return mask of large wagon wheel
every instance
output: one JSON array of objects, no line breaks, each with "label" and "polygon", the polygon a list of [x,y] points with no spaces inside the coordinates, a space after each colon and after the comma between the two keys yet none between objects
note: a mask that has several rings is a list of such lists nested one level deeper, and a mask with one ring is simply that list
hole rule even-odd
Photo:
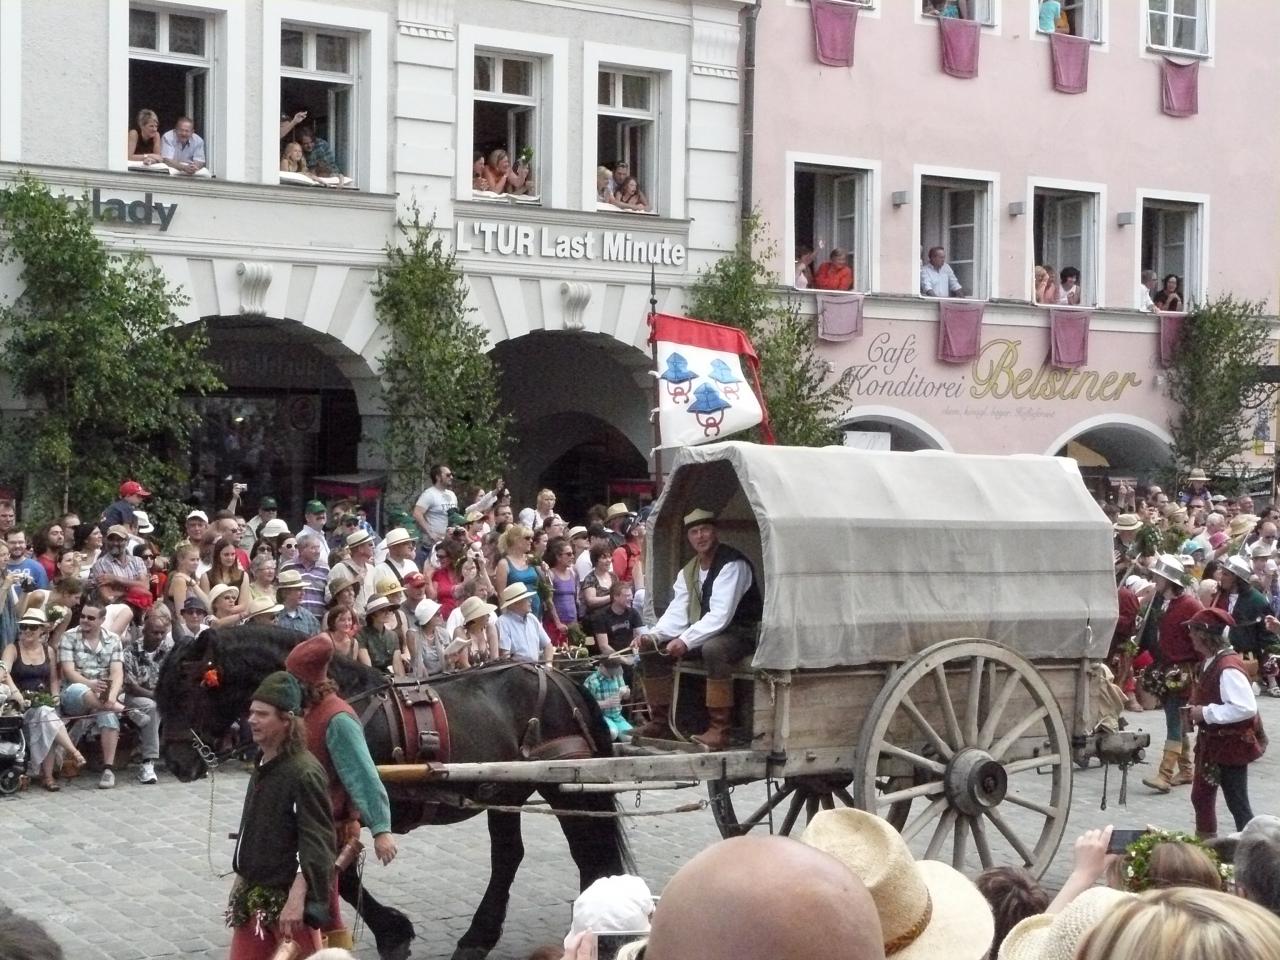
[{"label": "large wagon wheel", "polygon": [[1030,662],[1008,648],[986,640],[958,639],[938,643],[910,659],[891,675],[874,702],[862,730],[855,762],[854,796],[859,808],[885,816],[893,807],[919,799],[925,807],[899,829],[908,842],[929,837],[923,856],[936,860],[947,843],[955,869],[965,870],[971,838],[982,869],[1008,860],[1019,862],[1038,877],[1048,869],[1065,829],[1071,794],[1071,747],[1061,710],[1051,691]]},{"label": "large wagon wheel", "polygon": [[[766,783],[766,795],[762,803],[743,807],[740,815],[734,801],[734,789],[751,781],[734,781],[719,779],[708,781],[710,807],[717,827],[723,837],[741,836],[757,828],[766,833],[771,827],[776,834],[788,835],[803,828],[819,810],[858,806],[851,791],[853,775],[833,773],[829,775],[807,775]],[[882,814],[899,830],[904,829],[911,801],[893,804]]]}]

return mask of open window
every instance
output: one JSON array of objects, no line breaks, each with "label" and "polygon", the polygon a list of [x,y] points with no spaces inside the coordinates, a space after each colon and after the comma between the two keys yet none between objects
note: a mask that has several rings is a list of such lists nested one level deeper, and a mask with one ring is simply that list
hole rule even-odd
[{"label": "open window", "polygon": [[926,16],[944,16],[975,20],[986,26],[995,26],[995,7],[997,0],[921,0],[921,13]]},{"label": "open window", "polygon": [[833,250],[844,251],[853,274],[851,290],[870,290],[871,268],[871,213],[869,196],[871,174],[870,170],[804,165],[795,167],[793,187],[795,254],[798,259],[804,247],[813,252],[813,270],[830,259]]},{"label": "open window", "polygon": [[[290,130],[281,146],[282,157],[290,157],[289,171],[282,168],[281,182],[351,187],[358,181],[359,158],[354,136],[355,123],[358,43],[355,36],[335,30],[285,23],[281,29],[280,58],[281,85],[280,100],[283,120],[305,113],[305,119]],[[304,167],[296,164],[300,151]],[[295,143],[302,147],[301,151],[290,146]]]},{"label": "open window", "polygon": [[1202,55],[1208,54],[1208,5],[1211,0],[1147,0],[1148,22],[1148,46],[1158,49]]},{"label": "open window", "polygon": [[931,248],[943,247],[945,263],[949,264],[962,288],[956,295],[984,299],[990,296],[991,255],[990,250],[990,182],[984,181],[930,177],[922,179],[920,205],[921,229],[921,257],[927,262]]},{"label": "open window", "polygon": [[1103,14],[1102,7],[1104,0],[1061,0],[1061,15],[1059,25],[1065,20],[1067,33],[1096,42],[1101,42],[1103,38],[1102,34]]},{"label": "open window", "polygon": [[1177,277],[1179,295],[1185,308],[1199,300],[1204,293],[1199,287],[1201,271],[1201,226],[1203,209],[1200,204],[1149,198],[1143,201],[1142,220],[1142,270],[1154,270],[1159,279],[1157,293],[1165,284],[1167,277]]},{"label": "open window", "polygon": [[[185,116],[193,120],[194,132],[204,140],[206,169],[214,171],[213,152],[218,146],[213,140],[212,71],[214,67],[213,50],[213,17],[197,10],[185,10],[180,13],[156,7],[131,6],[129,14],[129,114],[131,129],[137,129],[139,114],[146,109],[156,114],[161,136],[173,129],[180,118]],[[129,161],[129,170],[167,174],[171,169],[165,165]]]},{"label": "open window", "polygon": [[497,193],[514,195],[536,202],[540,186],[537,180],[540,132],[539,104],[541,73],[540,60],[504,53],[479,52],[474,57],[473,101],[474,119],[473,186],[475,194],[481,198]]},{"label": "open window", "polygon": [[[658,102],[657,81],[653,75],[612,68],[603,68],[598,71],[597,90],[597,171],[600,184],[615,201],[597,204],[602,209],[641,213],[656,212],[661,188],[657,161]],[[623,179],[619,164],[626,164],[627,179]],[[605,179],[602,170],[607,170],[613,175],[611,182]],[[629,178],[635,178],[634,192],[628,184]]]},{"label": "open window", "polygon": [[[1033,199],[1033,246],[1035,263],[1052,272],[1054,284],[1059,284],[1063,270],[1073,268],[1079,272],[1078,306],[1092,306],[1097,304],[1097,252],[1098,195],[1092,193],[1036,187]],[[1063,299],[1059,303],[1069,303],[1071,299]]]}]

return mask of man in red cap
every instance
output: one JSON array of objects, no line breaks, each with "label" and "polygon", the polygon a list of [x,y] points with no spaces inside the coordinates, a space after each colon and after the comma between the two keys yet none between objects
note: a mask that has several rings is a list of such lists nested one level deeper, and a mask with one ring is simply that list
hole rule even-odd
[{"label": "man in red cap", "polygon": [[133,522],[135,509],[141,506],[143,500],[152,494],[136,480],[127,480],[119,486],[119,493],[120,499],[109,506],[103,514],[102,525],[104,531],[114,525],[127,525]]},{"label": "man in red cap", "polygon": [[[362,727],[354,710],[338,695],[336,683],[328,677],[328,667],[335,649],[328,633],[320,633],[296,645],[286,659],[285,669],[303,684],[304,721],[308,748],[326,772],[338,848],[359,835],[361,822],[373,833],[375,854],[385,866],[395,857],[397,850],[391,827],[390,803],[365,741]],[[339,873],[330,897],[333,928],[325,931],[328,946],[351,948],[350,934],[342,925],[339,897],[355,905],[359,892],[360,878],[354,862]],[[403,957],[408,955],[408,945],[413,936],[411,923],[400,914],[403,923],[391,921],[408,935],[403,938]],[[397,956],[399,944],[384,944],[379,936],[379,952],[382,957]],[[378,937],[382,925],[370,922],[370,927]],[[398,913],[384,907],[389,914]]]},{"label": "man in red cap", "polygon": [[1191,692],[1190,720],[1200,728],[1196,739],[1195,770],[1191,799],[1195,812],[1197,834],[1204,839],[1217,835],[1216,799],[1220,784],[1238,832],[1254,817],[1247,791],[1247,766],[1262,756],[1265,746],[1256,700],[1241,656],[1231,646],[1228,630],[1237,624],[1232,615],[1218,608],[1200,610],[1186,623],[1196,651],[1204,659],[1199,676]]}]

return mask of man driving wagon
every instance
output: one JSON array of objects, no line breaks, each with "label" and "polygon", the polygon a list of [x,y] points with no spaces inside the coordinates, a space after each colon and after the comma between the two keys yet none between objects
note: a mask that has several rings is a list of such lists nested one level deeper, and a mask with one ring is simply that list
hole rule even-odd
[{"label": "man driving wagon", "polygon": [[755,652],[763,604],[755,570],[745,555],[719,540],[716,514],[704,509],[696,509],[683,517],[684,535],[696,554],[681,570],[674,583],[672,600],[650,634],[642,639],[642,672],[652,719],[636,732],[640,738],[677,739],[668,719],[673,691],[673,659],[700,658],[707,670],[706,705],[709,718],[708,730],[691,738],[711,751],[729,747],[734,700],[733,667]]}]

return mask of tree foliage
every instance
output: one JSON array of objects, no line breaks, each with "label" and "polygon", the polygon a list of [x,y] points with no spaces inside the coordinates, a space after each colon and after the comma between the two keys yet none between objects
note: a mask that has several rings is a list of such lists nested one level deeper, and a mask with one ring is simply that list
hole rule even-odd
[{"label": "tree foliage", "polygon": [[390,344],[380,359],[383,397],[388,419],[383,445],[396,494],[415,494],[428,484],[431,464],[447,461],[458,476],[486,486],[503,473],[509,444],[510,418],[500,411],[496,372],[490,359],[485,328],[469,318],[465,287],[453,255],[431,223],[424,224],[416,207],[410,220],[398,225],[402,243],[387,244],[387,264],[380,268],[373,289],[378,319],[390,333]]},{"label": "tree foliage", "polygon": [[742,231],[743,238],[732,252],[701,272],[691,291],[692,302],[687,308],[692,317],[742,328],[753,342],[761,362],[761,388],[778,444],[817,447],[841,442],[841,416],[847,408],[855,371],[848,369],[833,377],[829,365],[816,355],[813,321],[801,315],[798,302],[781,300],[775,292],[780,280],[766,265],[776,250],[758,213],[753,213]]},{"label": "tree foliage", "polygon": [[1180,345],[1168,373],[1168,393],[1176,408],[1171,423],[1174,458],[1182,478],[1194,466],[1216,474],[1239,472],[1235,462],[1250,434],[1259,409],[1273,402],[1276,387],[1259,381],[1259,367],[1274,362],[1275,344],[1269,340],[1270,326],[1261,302],[1238,300],[1228,295],[1196,307],[1183,321]]},{"label": "tree foliage", "polygon": [[28,414],[5,418],[5,465],[11,479],[25,482],[26,516],[52,516],[70,508],[84,511],[86,520],[116,497],[118,484],[126,477],[138,478],[155,493],[158,507],[166,496],[177,500],[186,483],[184,456],[195,414],[184,398],[222,389],[216,370],[202,355],[208,341],[201,324],[182,329],[174,310],[188,302],[141,253],[112,255],[96,237],[86,203],[53,196],[44,184],[28,176],[0,190],[0,214],[4,229],[0,257],[21,263],[22,294],[0,307],[0,325],[8,338],[0,362],[16,397],[25,397],[34,409]]}]

